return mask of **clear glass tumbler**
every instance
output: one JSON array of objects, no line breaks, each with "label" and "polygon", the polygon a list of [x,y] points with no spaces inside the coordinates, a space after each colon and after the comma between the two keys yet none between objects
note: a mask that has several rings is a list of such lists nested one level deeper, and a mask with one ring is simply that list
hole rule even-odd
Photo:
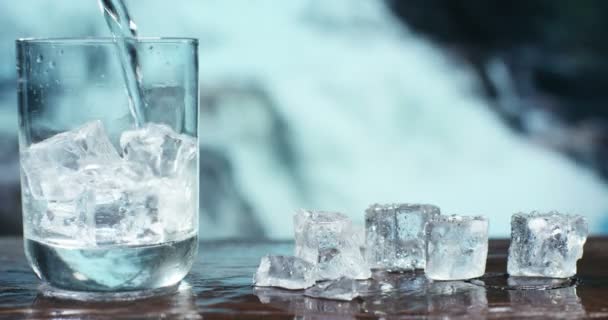
[{"label": "clear glass tumbler", "polygon": [[175,288],[190,270],[196,255],[198,244],[198,77],[197,40],[184,38],[137,39],[137,75],[141,80],[144,105],[141,122],[136,122],[131,107],[116,43],[112,38],[84,38],[80,39],[25,39],[17,41],[18,94],[19,100],[19,132],[25,252],[33,270],[54,292],[65,292],[79,296],[89,294],[146,294]]}]

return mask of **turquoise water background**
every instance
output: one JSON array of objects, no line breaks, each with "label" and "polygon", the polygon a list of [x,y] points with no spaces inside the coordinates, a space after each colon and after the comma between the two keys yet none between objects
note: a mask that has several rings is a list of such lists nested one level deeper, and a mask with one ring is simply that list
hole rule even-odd
[{"label": "turquoise water background", "polygon": [[[365,207],[373,202],[425,202],[440,205],[445,213],[489,215],[491,236],[508,236],[510,214],[518,211],[557,210],[587,215],[592,233],[608,232],[608,186],[592,169],[578,165],[567,157],[509,129],[493,111],[491,103],[479,94],[480,80],[466,63],[400,24],[380,1],[346,0],[322,1],[318,0],[264,1],[229,0],[179,1],[179,5],[160,0],[128,1],[142,36],[183,36],[200,38],[201,118],[201,238],[252,237],[291,238],[292,210],[303,208],[343,211],[361,224]],[[0,2],[0,147],[7,152],[0,156],[0,218],[4,222],[3,233],[19,230],[20,222],[15,202],[18,189],[18,171],[16,147],[17,111],[14,38],[109,36],[96,1],[25,0]],[[542,125],[546,120],[530,118]]]}]

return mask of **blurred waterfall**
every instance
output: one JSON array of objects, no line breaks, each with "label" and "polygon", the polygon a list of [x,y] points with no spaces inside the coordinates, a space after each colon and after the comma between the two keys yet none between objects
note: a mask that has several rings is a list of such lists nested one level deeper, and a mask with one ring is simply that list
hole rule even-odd
[{"label": "blurred waterfall", "polygon": [[[300,207],[343,211],[359,222],[363,222],[363,210],[372,202],[428,202],[440,205],[445,213],[482,214],[490,216],[491,236],[506,236],[509,232],[510,215],[517,211],[557,209],[587,215],[593,232],[600,232],[608,211],[608,188],[597,175],[555,152],[544,149],[509,129],[482,95],[479,80],[470,66],[402,26],[381,1],[359,0],[305,0],[275,1],[215,0],[170,2],[158,0],[128,2],[142,36],[190,36],[200,38],[201,120],[201,238],[252,237],[288,238],[292,236],[292,211]],[[86,17],[82,24],[89,35],[107,35],[94,2],[78,1],[64,4],[49,0],[37,0],[37,6],[49,8],[41,12],[28,11],[30,1],[0,3],[0,16],[19,16],[20,20],[0,21],[0,54],[12,67],[1,66],[0,80],[12,80],[13,47],[5,44],[18,36],[76,36],[71,16]],[[17,108],[11,96],[0,102],[0,112],[9,113]],[[494,76],[500,77],[499,63]],[[14,133],[16,126],[4,131]]]}]

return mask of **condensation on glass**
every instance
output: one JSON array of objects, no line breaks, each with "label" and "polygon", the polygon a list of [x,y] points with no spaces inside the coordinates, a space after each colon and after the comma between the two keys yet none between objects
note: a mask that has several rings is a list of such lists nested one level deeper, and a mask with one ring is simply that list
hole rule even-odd
[{"label": "condensation on glass", "polygon": [[197,40],[184,38],[130,39],[136,43],[138,64],[137,75],[141,81],[144,104],[141,122],[136,121],[124,80],[115,42],[108,38],[79,39],[25,39],[16,41],[17,53],[21,174],[25,251],[34,272],[49,286],[55,289],[78,292],[144,292],[177,286],[191,268],[198,246],[198,75]]}]

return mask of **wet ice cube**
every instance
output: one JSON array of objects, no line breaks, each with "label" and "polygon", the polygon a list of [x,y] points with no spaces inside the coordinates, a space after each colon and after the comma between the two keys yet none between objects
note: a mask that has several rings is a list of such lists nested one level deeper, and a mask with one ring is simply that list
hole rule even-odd
[{"label": "wet ice cube", "polygon": [[89,232],[93,237],[93,242],[97,245],[123,243],[154,243],[162,240],[162,230],[158,214],[158,195],[156,191],[148,187],[147,182],[150,177],[144,168],[123,161],[115,165],[105,166],[91,166],[79,172],[78,181],[85,186],[90,195],[86,199],[87,212],[85,222]]},{"label": "wet ice cube", "polygon": [[157,196],[158,217],[162,223],[164,229],[165,237],[170,238],[185,234],[193,231],[192,226],[197,224],[192,221],[198,216],[197,209],[196,189],[192,186],[181,179],[157,178],[149,181],[148,186],[149,190],[154,192]]},{"label": "wet ice cube", "polygon": [[583,256],[583,249],[588,232],[588,226],[584,217],[576,215],[568,215],[555,212],[543,213],[533,212],[529,214],[521,213],[513,215],[511,221],[511,244],[509,249],[508,266],[508,273],[513,276],[565,278],[575,276],[577,260]]},{"label": "wet ice cube", "polygon": [[162,241],[163,237],[163,230],[158,217],[158,199],[156,194],[151,194],[145,189],[123,190],[125,191],[97,189],[93,209],[90,213],[89,220],[90,226],[94,231],[96,244],[137,243],[153,243]]},{"label": "wet ice cube", "polygon": [[449,216],[437,215],[428,222],[426,230],[427,236],[427,247],[426,254],[427,262],[425,272],[427,277],[434,280],[461,280],[474,278],[482,276],[485,272],[486,261],[488,249],[488,220],[484,217],[459,216],[455,215]]},{"label": "wet ice cube", "polygon": [[64,171],[60,173],[56,171],[49,170],[49,171],[39,173],[38,178],[40,179],[38,184],[40,193],[36,198],[41,200],[65,202],[66,201],[74,201],[85,191],[86,187],[79,180],[79,171]]},{"label": "wet ice cube", "polygon": [[279,287],[289,289],[303,289],[314,285],[316,278],[316,267],[312,264],[300,258],[288,256],[277,256],[267,255],[262,258],[259,266],[254,276],[254,285],[262,287]]},{"label": "wet ice cube", "polygon": [[88,165],[77,172],[76,177],[77,183],[85,185],[100,183],[113,185],[122,187],[123,189],[130,188],[142,182],[154,178],[146,166],[121,160],[116,162],[98,165]]},{"label": "wet ice cube", "polygon": [[424,269],[426,264],[425,253],[426,242],[425,229],[426,223],[433,217],[440,214],[440,209],[434,205],[416,204],[395,204],[383,205],[375,204],[366,210],[365,216],[367,245],[366,256],[368,262],[372,268],[390,270]]},{"label": "wet ice cube", "polygon": [[359,284],[357,280],[346,277],[342,277],[335,280],[320,282],[305,290],[305,295],[309,297],[348,301],[352,300],[362,295],[359,291]]},{"label": "wet ice cube", "polygon": [[90,227],[95,229],[97,243],[118,243],[122,242],[137,243],[150,243],[172,239],[193,231],[191,226],[196,225],[192,220],[197,218],[196,189],[183,180],[177,179],[155,177],[143,167],[136,163],[124,161],[120,166],[87,170],[86,176],[87,184],[95,195],[93,208],[89,221]]},{"label": "wet ice cube", "polygon": [[34,167],[51,164],[54,167],[61,167],[73,170],[77,170],[85,165],[93,163],[106,163],[119,160],[120,158],[116,150],[110,141],[101,121],[96,120],[87,123],[75,129],[57,134],[45,140],[31,145],[22,156],[25,158],[26,167]]},{"label": "wet ice cube", "polygon": [[88,165],[113,163],[120,161],[120,157],[109,139],[101,122],[97,121],[92,121],[76,129],[58,134],[40,142],[33,144],[21,153],[21,163],[24,175],[32,196],[38,199],[54,199],[63,200],[74,197],[74,194],[63,194],[73,190],[72,186],[68,187],[63,185],[61,180]]},{"label": "wet ice cube", "polygon": [[318,265],[320,279],[335,279],[345,276],[357,279],[366,279],[371,277],[371,272],[361,253],[360,246],[353,230],[352,222],[344,215],[340,213],[330,212],[300,210],[294,215],[295,239],[295,255],[314,264]]},{"label": "wet ice cube", "polygon": [[42,237],[50,239],[72,239],[76,238],[81,239],[85,243],[90,243],[90,235],[86,228],[87,214],[90,210],[89,203],[91,195],[89,192],[84,192],[69,200],[52,200],[45,202],[45,206],[43,210],[38,213],[38,223],[36,223],[36,232]]},{"label": "wet ice cube", "polygon": [[143,128],[124,132],[120,139],[120,145],[122,149],[123,156],[126,160],[147,165],[156,176],[163,177],[174,177],[182,175],[190,175],[197,165],[197,158],[196,158],[198,147],[196,139],[186,134],[179,134],[174,131],[168,126],[161,124],[148,123]]}]

